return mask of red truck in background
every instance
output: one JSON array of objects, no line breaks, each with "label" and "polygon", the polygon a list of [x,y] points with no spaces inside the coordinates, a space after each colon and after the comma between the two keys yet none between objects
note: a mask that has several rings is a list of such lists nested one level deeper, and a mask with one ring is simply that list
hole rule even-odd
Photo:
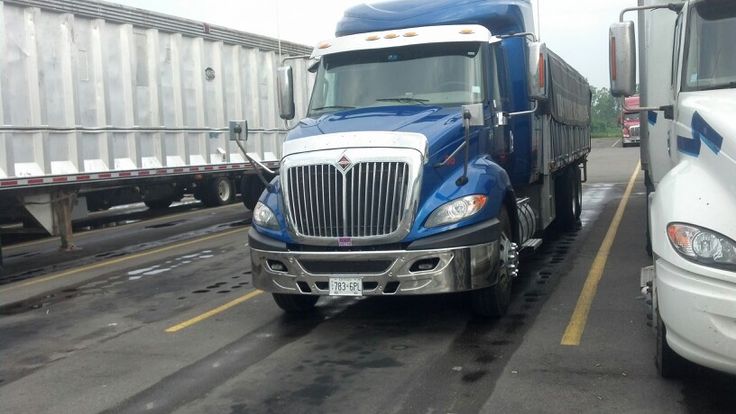
[{"label": "red truck in background", "polygon": [[639,95],[624,98],[624,105],[621,110],[620,123],[622,126],[622,143],[623,147],[626,147],[634,145],[638,146],[640,142],[640,112],[636,111],[634,112],[625,110],[628,108],[638,108],[640,101]]}]

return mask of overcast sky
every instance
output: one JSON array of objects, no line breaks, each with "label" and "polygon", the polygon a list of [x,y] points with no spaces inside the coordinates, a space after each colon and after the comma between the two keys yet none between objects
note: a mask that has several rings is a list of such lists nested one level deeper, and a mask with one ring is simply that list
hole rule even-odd
[{"label": "overcast sky", "polygon": [[[366,0],[167,0],[114,0],[113,2],[219,25],[243,31],[276,37],[280,34],[282,39],[313,46],[319,42],[334,36],[335,26],[346,8]],[[598,87],[608,86],[608,46],[607,35],[609,25],[617,20],[620,9],[636,5],[636,0],[541,0],[539,7],[542,40],[553,50],[586,76],[591,84]]]}]

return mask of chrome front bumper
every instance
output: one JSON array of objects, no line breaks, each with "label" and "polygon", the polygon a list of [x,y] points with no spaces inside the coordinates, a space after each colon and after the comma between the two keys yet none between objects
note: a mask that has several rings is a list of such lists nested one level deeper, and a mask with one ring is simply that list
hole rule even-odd
[{"label": "chrome front bumper", "polygon": [[[491,259],[497,256],[498,240],[487,244],[432,250],[371,251],[331,252],[268,251],[251,248],[253,284],[257,288],[269,292],[298,294],[329,295],[329,278],[350,277],[361,277],[363,284],[363,296],[386,295],[408,295],[444,293],[466,291],[493,286],[496,282],[496,272],[492,272],[496,265]],[[417,270],[418,264],[436,263],[430,270]],[[273,270],[282,266],[284,270]]]}]

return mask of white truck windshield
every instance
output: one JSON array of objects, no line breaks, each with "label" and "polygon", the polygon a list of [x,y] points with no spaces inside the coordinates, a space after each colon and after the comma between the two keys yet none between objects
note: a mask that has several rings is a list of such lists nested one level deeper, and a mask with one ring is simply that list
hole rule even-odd
[{"label": "white truck windshield", "polygon": [[482,71],[482,49],[480,43],[442,43],[438,44],[417,45],[383,49],[354,51],[325,56],[320,64],[310,105],[309,116],[346,109],[391,105],[456,105],[482,102],[484,98],[484,85]]},{"label": "white truck windshield", "polygon": [[736,87],[736,55],[733,44],[736,34],[736,2],[728,1],[713,1],[711,2],[700,2],[693,6],[690,21],[685,59],[686,67],[683,90],[687,91],[716,89]]}]

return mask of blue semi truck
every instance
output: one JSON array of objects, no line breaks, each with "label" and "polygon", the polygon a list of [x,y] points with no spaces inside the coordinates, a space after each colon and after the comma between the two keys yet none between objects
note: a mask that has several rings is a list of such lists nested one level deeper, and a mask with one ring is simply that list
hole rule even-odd
[{"label": "blue semi truck", "polygon": [[[509,305],[512,283],[518,272],[520,251],[540,246],[542,233],[554,222],[562,229],[576,225],[580,214],[582,177],[590,144],[590,87],[583,77],[536,39],[530,0],[404,0],[352,7],[337,25],[337,37],[316,46],[307,65],[316,78],[307,115],[294,126],[284,143],[278,177],[270,181],[255,208],[249,238],[254,286],[272,294],[277,304],[287,312],[303,312],[314,307],[320,296],[418,295],[468,291],[474,311],[485,316],[502,316]],[[280,115],[287,120],[294,118],[293,67],[283,65],[278,72]]]}]

